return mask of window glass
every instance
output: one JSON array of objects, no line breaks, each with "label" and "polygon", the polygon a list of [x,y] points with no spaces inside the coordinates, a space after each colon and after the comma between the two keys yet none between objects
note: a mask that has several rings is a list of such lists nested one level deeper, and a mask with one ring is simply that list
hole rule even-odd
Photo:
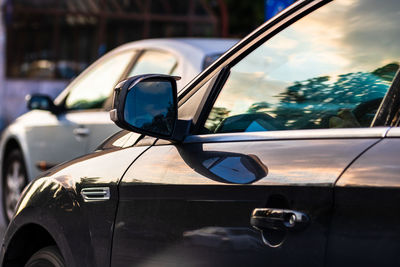
[{"label": "window glass", "polygon": [[232,68],[230,75],[214,105],[205,125],[206,131],[211,133],[303,129],[357,127],[369,127],[382,99],[390,86],[391,82],[399,67],[400,49],[400,28],[397,23],[400,10],[400,2],[392,1],[383,4],[377,0],[339,0],[326,5],[287,28],[253,51]]},{"label": "window glass", "polygon": [[98,64],[75,84],[71,90],[66,100],[66,107],[69,109],[89,109],[102,108],[105,101],[111,94],[114,87],[118,82],[130,61],[131,61],[135,52],[133,51],[129,51],[109,57]]},{"label": "window glass", "polygon": [[144,52],[144,53],[138,60],[130,72],[128,76],[129,77],[141,74],[171,74],[177,66],[177,61],[174,56],[168,53],[159,51],[149,50]]}]

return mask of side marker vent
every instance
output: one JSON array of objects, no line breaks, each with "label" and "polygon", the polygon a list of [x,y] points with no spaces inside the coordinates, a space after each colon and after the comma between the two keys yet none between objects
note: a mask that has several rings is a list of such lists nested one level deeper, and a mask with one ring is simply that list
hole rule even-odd
[{"label": "side marker vent", "polygon": [[81,194],[85,202],[104,201],[109,200],[110,198],[110,191],[109,187],[96,187],[92,188],[84,188],[81,190]]}]

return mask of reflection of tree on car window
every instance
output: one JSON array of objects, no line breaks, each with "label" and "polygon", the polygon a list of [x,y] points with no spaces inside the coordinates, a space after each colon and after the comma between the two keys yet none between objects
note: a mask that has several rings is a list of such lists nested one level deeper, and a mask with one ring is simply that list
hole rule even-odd
[{"label": "reflection of tree on car window", "polygon": [[230,112],[227,108],[221,107],[213,107],[209,115],[206,125],[208,129],[212,132],[216,131],[215,130],[224,118],[228,117]]},{"label": "reflection of tree on car window", "polygon": [[298,129],[333,128],[364,127],[370,126],[378,107],[386,93],[399,67],[398,63],[390,63],[371,72],[360,72],[348,73],[335,76],[322,76],[294,82],[273,99],[279,99],[275,103],[263,101],[255,102],[249,106],[246,113],[240,114],[234,114],[225,107],[214,107],[211,112],[206,124],[207,129],[213,132],[235,132],[252,131]]},{"label": "reflection of tree on car window", "polygon": [[[329,76],[313,78],[300,82],[296,82],[279,95],[280,102],[275,109],[271,111],[285,126],[292,129],[315,128],[329,128],[329,118],[332,116],[338,116],[343,109],[352,110],[362,103],[377,99],[382,99],[386,93],[388,87],[398,68],[398,64],[394,63],[378,69],[372,72],[363,72],[349,73],[340,75],[335,79]],[[373,117],[369,121],[360,126],[367,127],[372,121]],[[356,122],[353,126],[358,127]],[[350,118],[351,114],[346,117]]]}]

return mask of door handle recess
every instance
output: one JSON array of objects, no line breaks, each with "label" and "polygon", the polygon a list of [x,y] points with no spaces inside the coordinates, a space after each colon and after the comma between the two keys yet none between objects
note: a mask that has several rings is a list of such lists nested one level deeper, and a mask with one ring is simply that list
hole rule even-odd
[{"label": "door handle recess", "polygon": [[109,200],[110,198],[110,191],[109,187],[97,187],[95,188],[83,188],[81,191],[81,195],[83,198],[85,202],[104,201]]},{"label": "door handle recess", "polygon": [[284,209],[262,208],[258,208],[253,210],[250,221],[250,224],[255,228],[261,231],[266,230],[288,230],[293,231],[300,230],[304,228],[308,225],[309,221],[309,217],[304,213],[292,210]]},{"label": "door handle recess", "polygon": [[73,134],[77,136],[86,136],[90,134],[90,130],[87,128],[83,127],[79,127],[74,129],[73,130]]}]

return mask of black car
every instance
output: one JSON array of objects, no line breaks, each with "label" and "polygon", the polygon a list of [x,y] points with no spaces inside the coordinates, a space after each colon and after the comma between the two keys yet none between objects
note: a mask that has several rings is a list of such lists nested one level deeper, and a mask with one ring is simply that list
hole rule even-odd
[{"label": "black car", "polygon": [[114,92],[112,119],[125,130],[109,138],[93,153],[58,166],[35,179],[25,190],[6,233],[1,254],[2,266],[286,266],[396,266],[400,264],[400,129],[400,77],[398,73],[400,58],[400,1],[352,0],[318,1],[298,1],[288,9],[265,23],[236,45],[185,87],[180,93],[176,94],[176,77],[153,74],[132,77],[118,84]]}]

